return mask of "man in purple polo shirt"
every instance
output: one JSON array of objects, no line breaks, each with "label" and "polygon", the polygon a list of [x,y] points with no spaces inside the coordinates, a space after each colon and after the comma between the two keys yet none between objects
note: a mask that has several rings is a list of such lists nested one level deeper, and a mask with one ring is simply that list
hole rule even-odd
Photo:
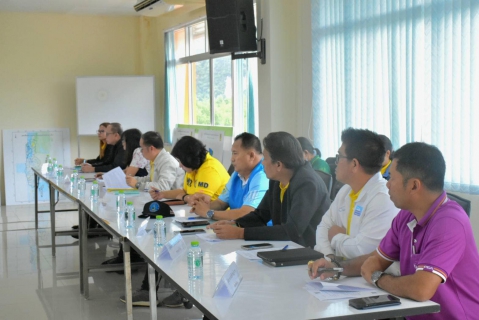
[{"label": "man in purple polo shirt", "polygon": [[[434,314],[412,317],[408,319],[477,319],[479,314],[479,296],[476,291],[479,286],[479,278],[476,270],[479,265],[479,256],[469,219],[464,211],[456,202],[449,200],[443,189],[445,170],[445,163],[442,154],[436,147],[423,143],[408,143],[397,151],[391,166],[388,186],[391,199],[396,206],[402,209],[392,223],[391,228],[374,253],[339,263],[347,276],[356,276],[360,274],[370,283],[395,295],[420,301],[431,300],[441,305],[441,312]],[[320,277],[324,279],[327,275],[316,272],[319,267],[333,267],[338,261],[329,262],[321,258],[312,264],[310,274],[311,278]],[[400,260],[401,276],[397,277],[383,272],[391,263]]]}]

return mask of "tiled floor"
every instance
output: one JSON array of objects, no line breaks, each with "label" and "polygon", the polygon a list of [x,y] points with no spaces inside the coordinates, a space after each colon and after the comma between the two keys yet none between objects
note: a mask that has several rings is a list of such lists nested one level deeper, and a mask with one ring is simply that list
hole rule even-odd
[{"label": "tiled floor", "polygon": [[[80,293],[79,282],[79,266],[78,241],[68,236],[56,237],[57,246],[55,259],[51,256],[50,221],[49,213],[42,213],[39,217],[39,230],[34,229],[34,205],[1,207],[0,216],[0,319],[72,320],[83,319],[93,320],[100,319],[126,319],[126,306],[119,300],[119,296],[124,295],[124,279],[122,274],[99,272],[90,274],[90,298],[86,301]],[[90,264],[99,264],[108,257],[115,255],[118,249],[115,241],[103,237],[89,240],[89,254]],[[201,319],[202,315],[195,307],[189,310],[182,308],[173,309],[158,307],[158,319]],[[77,224],[77,212],[61,212],[56,214],[56,230],[68,230],[72,225]],[[151,319],[149,308],[133,308],[133,319]],[[139,287],[146,268],[142,268],[132,274],[132,284],[133,290]],[[160,288],[158,294],[160,300],[171,293],[171,289]],[[58,204],[57,208],[65,208],[73,206],[67,202]],[[47,210],[47,205],[41,205],[41,210]]]}]

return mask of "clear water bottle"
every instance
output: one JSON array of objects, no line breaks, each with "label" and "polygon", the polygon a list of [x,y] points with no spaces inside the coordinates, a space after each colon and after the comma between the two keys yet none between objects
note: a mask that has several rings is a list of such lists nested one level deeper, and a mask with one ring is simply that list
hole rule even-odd
[{"label": "clear water bottle", "polygon": [[47,172],[50,176],[53,171],[53,162],[51,158],[48,159]]},{"label": "clear water bottle", "polygon": [[92,201],[97,202],[99,197],[99,190],[98,181],[94,180],[92,185],[91,188],[91,199]]},{"label": "clear water bottle", "polygon": [[51,159],[49,154],[47,154],[46,157],[45,163],[49,163],[50,158]]},{"label": "clear water bottle", "polygon": [[116,199],[117,209],[117,213],[120,214],[124,214],[126,210],[126,197],[123,190],[120,190],[117,195],[117,201]]},{"label": "clear water bottle", "polygon": [[135,213],[135,209],[133,205],[133,202],[129,201],[128,203],[127,201],[127,207],[126,211],[127,217],[124,219],[127,219],[127,228],[134,228],[135,224],[135,220],[136,218]]},{"label": "clear water bottle", "polygon": [[78,197],[83,197],[85,195],[86,187],[86,181],[84,177],[85,176],[81,176],[79,180],[78,181]]},{"label": "clear water bottle", "polygon": [[191,246],[188,251],[187,255],[188,267],[188,274],[189,280],[199,280],[203,279],[203,253],[199,245],[199,241],[192,241]]},{"label": "clear water bottle", "polygon": [[57,178],[60,179],[63,177],[63,166],[61,165],[59,165],[57,171]]},{"label": "clear water bottle", "polygon": [[154,224],[154,245],[157,246],[162,246],[167,242],[166,239],[166,225],[163,219],[163,215],[156,215],[156,220]]},{"label": "clear water bottle", "polygon": [[78,186],[78,172],[77,170],[73,170],[73,174],[72,172],[70,180],[71,182],[72,188],[77,188]]},{"label": "clear water bottle", "polygon": [[56,158],[53,158],[52,163],[52,170],[54,174],[55,175],[56,175],[58,168],[58,162]]}]

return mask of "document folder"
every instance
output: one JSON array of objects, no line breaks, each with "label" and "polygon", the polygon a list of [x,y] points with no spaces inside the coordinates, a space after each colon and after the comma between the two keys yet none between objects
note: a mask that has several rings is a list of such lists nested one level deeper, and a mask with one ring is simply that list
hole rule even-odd
[{"label": "document folder", "polygon": [[262,259],[264,263],[271,265],[275,267],[290,266],[305,264],[305,265],[311,260],[316,260],[321,258],[325,255],[310,248],[299,248],[297,249],[282,250],[259,252],[258,251],[257,256]]}]

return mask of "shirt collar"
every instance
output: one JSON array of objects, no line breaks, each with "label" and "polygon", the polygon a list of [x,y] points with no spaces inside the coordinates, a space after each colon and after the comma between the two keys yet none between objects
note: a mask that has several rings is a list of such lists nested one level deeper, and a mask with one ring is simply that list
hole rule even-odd
[{"label": "shirt collar", "polygon": [[370,178],[362,188],[360,191],[361,191],[356,201],[360,201],[362,197],[366,195],[368,190],[369,190],[371,185],[376,181],[379,179],[383,179],[382,175],[378,172]]},{"label": "shirt collar", "polygon": [[154,162],[156,162],[166,151],[163,147],[161,150],[157,155],[153,161]]},{"label": "shirt collar", "polygon": [[417,224],[418,224],[423,227],[427,224],[430,219],[436,212],[443,203],[447,201],[446,191],[443,191],[440,196],[436,199],[428,210],[427,212]]}]

